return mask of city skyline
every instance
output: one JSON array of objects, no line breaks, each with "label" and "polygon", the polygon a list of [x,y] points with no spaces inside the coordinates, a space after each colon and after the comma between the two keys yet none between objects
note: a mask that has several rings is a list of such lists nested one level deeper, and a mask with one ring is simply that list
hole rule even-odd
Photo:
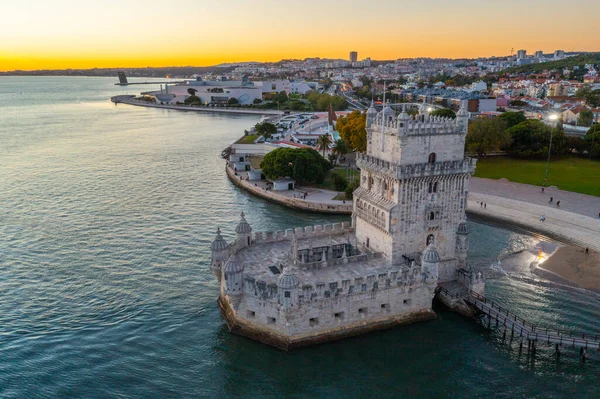
[{"label": "city skyline", "polygon": [[503,7],[495,7],[470,0],[462,0],[449,4],[440,0],[431,0],[426,7],[416,3],[382,0],[372,7],[350,5],[342,7],[330,1],[306,0],[302,5],[277,3],[272,0],[257,0],[250,7],[244,1],[232,1],[220,4],[183,0],[177,9],[166,9],[163,3],[134,0],[104,2],[102,6],[91,4],[75,4],[66,0],[56,0],[51,3],[34,0],[24,3],[14,3],[1,6],[4,15],[10,15],[0,26],[0,71],[47,69],[166,66],[183,65],[206,66],[232,62],[272,62],[290,58],[300,59],[310,57],[347,59],[349,51],[357,51],[359,60],[368,57],[375,60],[422,57],[441,58],[471,58],[508,55],[512,50],[526,49],[529,55],[538,50],[550,53],[557,49],[568,51],[600,51],[600,40],[593,30],[593,16],[600,12],[600,3],[588,0],[578,1],[578,6],[567,8],[555,0],[521,2],[506,0]]}]

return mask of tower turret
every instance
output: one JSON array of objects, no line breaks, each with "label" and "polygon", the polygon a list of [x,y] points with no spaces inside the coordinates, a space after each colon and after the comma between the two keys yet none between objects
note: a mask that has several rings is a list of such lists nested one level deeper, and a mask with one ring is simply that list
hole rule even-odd
[{"label": "tower turret", "polygon": [[425,121],[429,119],[430,115],[431,107],[431,105],[426,102],[426,99],[419,108],[419,114],[420,118],[419,118],[421,121]]},{"label": "tower turret", "polygon": [[406,111],[406,105],[403,105],[402,111],[398,116],[397,118],[398,122],[398,134],[404,134],[408,132],[408,126],[410,118],[407,112]]},{"label": "tower turret", "polygon": [[459,224],[457,229],[456,242],[456,255],[458,262],[457,269],[466,269],[467,263],[467,258],[469,243],[469,230],[467,225],[464,221]]},{"label": "tower turret", "polygon": [[366,113],[366,128],[369,128],[374,122],[377,116],[377,111],[375,107],[374,101],[372,101],[371,104]]},{"label": "tower turret", "polygon": [[220,282],[222,274],[222,267],[225,263],[229,255],[230,248],[228,243],[222,238],[220,229],[218,227],[217,233],[215,238],[211,244],[211,252],[212,256],[211,263],[211,269]]},{"label": "tower turret", "polygon": [[235,253],[232,254],[222,270],[222,273],[224,281],[224,287],[226,295],[230,298],[232,304],[236,309],[241,300],[243,291],[243,273],[244,269],[243,265],[237,261]]},{"label": "tower turret", "polygon": [[278,287],[279,303],[283,310],[288,310],[292,308],[297,307],[298,303],[298,291],[299,281],[297,275],[293,273],[292,268],[289,266],[284,268],[283,273],[279,277],[277,283]]},{"label": "tower turret", "polygon": [[236,233],[237,241],[236,239],[237,248],[241,248],[246,247],[251,245],[251,239],[252,229],[248,222],[246,221],[245,217],[244,212],[241,212],[241,218],[238,224],[235,229]]},{"label": "tower turret", "polygon": [[390,126],[393,122],[395,117],[395,113],[393,109],[389,106],[389,102],[388,104],[387,102],[381,113],[383,122],[385,126]]},{"label": "tower turret", "polygon": [[422,255],[422,270],[426,277],[426,282],[429,284],[437,284],[438,280],[439,272],[439,265],[440,257],[433,243],[430,243],[425,250]]},{"label": "tower turret", "polygon": [[463,104],[460,108],[456,115],[456,121],[455,119],[456,126],[456,130],[461,133],[466,134],[468,130],[469,113]]}]

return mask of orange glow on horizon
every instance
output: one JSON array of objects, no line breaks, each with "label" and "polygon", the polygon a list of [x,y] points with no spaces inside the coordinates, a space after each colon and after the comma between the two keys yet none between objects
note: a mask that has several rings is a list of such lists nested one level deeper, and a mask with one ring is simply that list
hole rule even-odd
[{"label": "orange glow on horizon", "polygon": [[300,59],[311,57],[347,59],[349,51],[358,51],[359,59],[390,60],[419,57],[444,58],[471,58],[509,55],[511,49],[527,49],[530,54],[539,49],[549,53],[557,49],[568,51],[600,51],[600,37],[595,30],[595,16],[600,14],[600,1],[584,0],[566,8],[559,0],[531,1],[504,0],[503,7],[473,0],[458,0],[454,2],[430,0],[427,5],[390,0],[380,0],[375,6],[367,4],[342,6],[330,0],[304,0],[301,5],[270,0],[254,0],[251,6],[244,0],[233,0],[216,4],[194,0],[181,0],[176,10],[166,7],[164,3],[150,0],[107,0],[101,4],[81,4],[66,0],[32,0],[27,2],[13,2],[2,6],[4,17],[0,29],[0,71],[13,70],[165,66],[207,66],[227,62],[270,62],[293,58]]}]

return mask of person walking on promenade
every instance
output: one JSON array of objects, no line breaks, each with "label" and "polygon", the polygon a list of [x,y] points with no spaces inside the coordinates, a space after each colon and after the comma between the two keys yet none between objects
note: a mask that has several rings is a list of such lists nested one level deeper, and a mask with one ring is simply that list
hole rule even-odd
[{"label": "person walking on promenade", "polygon": [[487,208],[487,203],[484,203],[484,208]]},{"label": "person walking on promenade", "polygon": [[545,222],[545,218],[546,219],[544,214],[542,214],[540,218],[541,223],[542,222]]},{"label": "person walking on promenade", "polygon": [[585,250],[586,255],[589,255],[589,249],[587,246]]},{"label": "person walking on promenade", "polygon": [[544,187],[542,187],[541,190],[542,193],[544,193]]},{"label": "person walking on promenade", "polygon": [[549,200],[549,203],[552,203],[553,201],[553,197],[551,196]]},{"label": "person walking on promenade", "polygon": [[558,200],[556,204],[557,207],[560,207],[560,200]]}]

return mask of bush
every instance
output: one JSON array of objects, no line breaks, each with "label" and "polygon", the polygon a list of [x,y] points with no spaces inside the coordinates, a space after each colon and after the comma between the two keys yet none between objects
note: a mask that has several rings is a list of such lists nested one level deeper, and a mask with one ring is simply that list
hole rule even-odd
[{"label": "bush", "polygon": [[239,101],[235,98],[233,97],[231,98],[227,101],[229,105],[235,105],[239,104]]},{"label": "bush", "polygon": [[347,184],[347,179],[336,173],[332,173],[331,176],[331,180],[333,184],[335,190],[341,192],[346,190]]}]

